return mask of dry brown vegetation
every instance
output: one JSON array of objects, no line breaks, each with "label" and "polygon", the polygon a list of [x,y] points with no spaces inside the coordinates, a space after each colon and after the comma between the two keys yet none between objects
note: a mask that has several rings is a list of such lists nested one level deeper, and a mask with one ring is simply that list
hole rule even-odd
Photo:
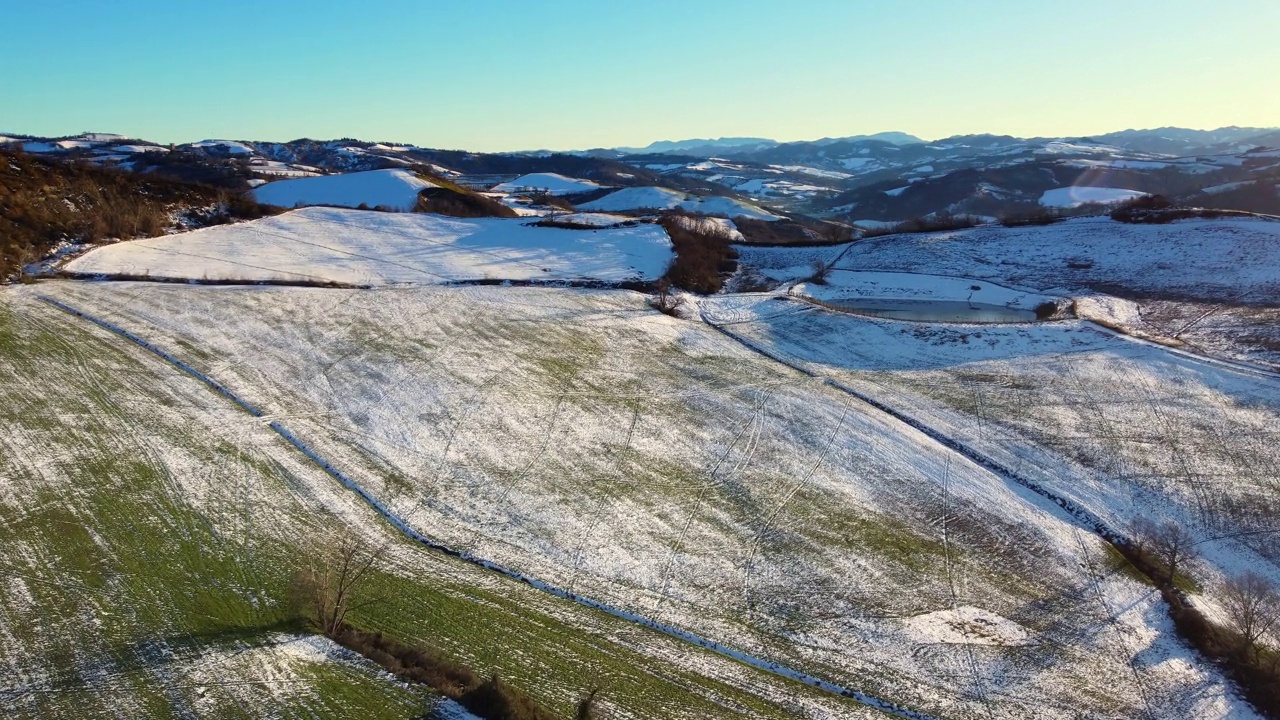
[{"label": "dry brown vegetation", "polygon": [[85,162],[67,162],[0,150],[0,279],[15,276],[24,264],[36,261],[63,240],[88,242],[156,236],[175,226],[177,216],[184,215],[198,224],[217,224],[236,218],[254,218],[273,211],[238,192],[98,166]]},{"label": "dry brown vegetation", "polygon": [[983,220],[969,215],[956,215],[944,212],[936,214],[928,218],[922,217],[907,220],[891,228],[878,228],[865,231],[861,237],[872,237],[895,234],[920,233],[947,231],[971,228],[981,224]]},{"label": "dry brown vegetation", "polygon": [[1110,212],[1110,217],[1116,221],[1134,224],[1166,224],[1179,220],[1196,218],[1211,219],[1226,217],[1253,217],[1256,213],[1244,211],[1214,208],[1190,207],[1178,206],[1158,194],[1135,198],[1120,205]]},{"label": "dry brown vegetation", "polygon": [[732,237],[727,230],[709,223],[692,221],[694,216],[672,211],[657,221],[668,232],[676,255],[664,278],[672,285],[700,294],[709,294],[717,292],[722,288],[726,278],[736,270],[738,253],[731,245]]},{"label": "dry brown vegetation", "polygon": [[792,220],[769,221],[740,217],[733,222],[743,236],[745,244],[764,246],[783,246],[808,245],[825,242],[823,238],[803,225]]},{"label": "dry brown vegetation", "polygon": [[[444,696],[456,700],[474,714],[489,720],[550,720],[554,717],[523,691],[506,683],[496,674],[486,679],[462,663],[433,648],[410,645],[376,632],[362,630],[347,622],[348,613],[379,602],[381,598],[369,598],[364,591],[365,582],[378,568],[385,553],[385,547],[373,547],[352,539],[337,540],[331,537],[318,541],[307,565],[295,572],[289,587],[289,600],[299,617],[339,644],[376,663],[401,680],[427,685]],[[594,690],[579,707],[591,708],[595,695]]]},{"label": "dry brown vegetation", "polygon": [[1045,226],[1065,220],[1067,216],[1058,209],[1046,207],[1037,206],[1009,213],[1000,218],[1000,224],[1005,227]]},{"label": "dry brown vegetation", "polygon": [[475,218],[490,217],[511,218],[519,216],[513,209],[489,197],[459,188],[447,187],[430,187],[420,191],[414,212],[429,213],[460,218]]}]

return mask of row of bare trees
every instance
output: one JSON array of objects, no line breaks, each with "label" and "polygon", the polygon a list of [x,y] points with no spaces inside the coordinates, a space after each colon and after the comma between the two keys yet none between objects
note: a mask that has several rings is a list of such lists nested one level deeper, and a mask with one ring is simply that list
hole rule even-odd
[{"label": "row of bare trees", "polygon": [[[1266,639],[1280,633],[1280,590],[1263,576],[1251,571],[1224,580],[1219,592],[1235,651],[1256,661],[1266,648]],[[1130,527],[1133,547],[1141,556],[1145,556],[1161,575],[1152,579],[1176,587],[1187,584],[1185,574],[1197,556],[1195,538],[1184,526],[1172,521],[1158,523],[1146,518],[1138,518]],[[1276,664],[1278,656],[1273,654],[1268,664]]]}]

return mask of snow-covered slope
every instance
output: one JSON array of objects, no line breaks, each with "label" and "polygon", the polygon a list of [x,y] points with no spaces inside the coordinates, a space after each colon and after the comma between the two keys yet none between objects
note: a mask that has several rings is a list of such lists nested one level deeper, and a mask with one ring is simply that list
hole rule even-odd
[{"label": "snow-covered slope", "polygon": [[387,169],[327,176],[300,178],[269,183],[254,190],[254,196],[259,202],[288,208],[310,205],[333,205],[353,208],[364,204],[370,207],[386,206],[398,210],[411,210],[421,190],[434,185],[420,178],[410,171],[399,169]]},{"label": "snow-covered slope", "polygon": [[614,212],[648,209],[679,209],[707,214],[724,215],[731,218],[743,216],[763,220],[778,220],[783,218],[755,205],[726,197],[700,197],[663,187],[634,187],[621,189],[602,198],[580,205],[580,209],[591,211]]},{"label": "snow-covered slope", "polygon": [[501,184],[492,189],[497,192],[507,192],[536,191],[545,192],[552,195],[562,195],[600,190],[602,186],[592,181],[568,177],[557,173],[531,173]]},{"label": "snow-covered slope", "polygon": [[1146,193],[1129,189],[1102,187],[1074,186],[1045,191],[1039,200],[1040,204],[1048,207],[1069,208],[1089,203],[1114,204],[1146,195]]},{"label": "snow-covered slope", "polygon": [[74,273],[149,275],[153,277],[248,281],[312,281],[371,285],[434,284],[488,279],[526,281],[592,280],[611,282],[660,277],[671,260],[670,240],[660,226],[648,224],[613,229],[577,230],[533,226],[520,219],[457,219],[425,214],[385,213],[327,208],[308,208],[252,222],[209,228],[182,234],[114,244],[96,249],[65,266]]},{"label": "snow-covered slope", "polygon": [[[1140,460],[1169,421],[1179,446],[1196,441],[1189,422],[1206,405],[1229,438],[1248,438],[1226,456],[1237,462],[1267,450],[1260,433],[1274,423],[1274,389],[1191,366],[1172,366],[1162,349],[1140,346],[1079,322],[974,329],[872,321],[759,295],[704,299],[704,316],[724,328],[660,316],[633,293],[535,288],[394,288],[369,291],[197,288],[169,284],[55,283],[52,292],[169,348],[287,425],[413,526],[449,544],[537,578],[768,657],[811,667],[937,718],[1009,720],[1091,717],[1252,719],[1215,670],[1178,643],[1156,592],[1113,566],[1104,543],[1057,507],[833,386],[778,364],[732,339],[740,336],[800,366],[853,385],[999,455],[1001,461],[1054,483],[1120,526],[1132,514],[1130,496],[1154,507],[1165,485],[1132,480],[1126,469],[1090,473],[1004,426],[1079,417],[1090,423],[1052,437],[1084,440],[1064,448],[1088,453],[1105,441],[1127,443],[1126,463]],[[922,405],[910,382],[922,371],[935,386],[950,389],[964,414]],[[1020,357],[1036,362],[1032,373],[1060,373],[1053,383],[1022,384]],[[1154,409],[1137,394],[1145,382],[1168,404]],[[1124,404],[1076,405],[1128,389]],[[995,364],[989,377],[968,372],[977,360]],[[863,717],[851,711],[807,714],[813,718]],[[694,676],[711,671],[681,656]],[[981,406],[970,400],[973,385],[984,388]],[[1233,471],[1221,486],[1243,485]],[[1231,387],[1248,409],[1231,405]]]},{"label": "snow-covered slope", "polygon": [[253,155],[255,151],[252,147],[245,143],[238,141],[214,139],[209,139],[196,142],[190,144],[190,147],[212,149],[234,155]]},{"label": "snow-covered slope", "polygon": [[1280,290],[1280,222],[1250,219],[1189,220],[1163,225],[1139,225],[1122,223],[1103,217],[1072,220],[1042,227],[1012,228],[985,226],[955,232],[912,235],[889,235],[855,242],[834,267],[849,270],[888,270],[974,278],[1041,290],[1060,288],[1082,290],[1103,285],[1166,294],[1171,293],[1216,300],[1225,298],[1257,302]]}]

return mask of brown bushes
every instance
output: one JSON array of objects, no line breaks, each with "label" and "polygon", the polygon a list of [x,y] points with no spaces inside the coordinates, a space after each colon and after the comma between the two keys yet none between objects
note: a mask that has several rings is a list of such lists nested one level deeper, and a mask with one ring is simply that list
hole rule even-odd
[{"label": "brown bushes", "polygon": [[490,217],[511,218],[519,216],[513,209],[491,198],[473,192],[447,187],[432,187],[421,190],[413,212],[430,213],[461,218],[475,218]]},{"label": "brown bushes", "polygon": [[444,696],[457,701],[471,712],[489,720],[552,720],[554,716],[523,691],[508,684],[495,674],[483,680],[472,669],[434,649],[407,645],[377,632],[364,631],[343,623],[331,636],[335,642],[371,660],[402,680],[427,685]]},{"label": "brown bushes", "polygon": [[711,224],[699,222],[684,214],[672,213],[662,217],[658,222],[666,230],[672,241],[675,257],[665,276],[670,284],[696,293],[707,294],[718,292],[723,286],[726,277],[736,271],[738,254],[731,246],[732,238],[728,231],[720,228],[712,229]]},{"label": "brown bushes", "polygon": [[176,224],[175,217],[199,209],[220,208],[199,216],[202,225],[236,218],[257,217],[270,211],[238,193],[149,175],[99,167],[85,162],[68,162],[25,154],[0,152],[0,279],[14,275],[24,263],[38,259],[63,240],[97,242],[112,238],[127,239],[159,235]]},{"label": "brown bushes", "polygon": [[797,222],[790,220],[769,221],[740,217],[733,222],[743,236],[745,244],[763,246],[797,246],[827,244],[834,244],[841,241],[827,238]]},{"label": "brown bushes", "polygon": [[957,215],[944,212],[935,214],[929,217],[921,217],[908,220],[889,228],[878,228],[864,231],[861,237],[866,238],[888,235],[924,233],[957,230],[971,228],[982,224],[982,219],[968,215]]},{"label": "brown bushes", "polygon": [[571,212],[575,210],[574,205],[566,197],[553,195],[549,193],[542,192],[530,196],[529,200],[532,205],[554,208]]},{"label": "brown bushes", "polygon": [[1045,226],[1066,220],[1066,216],[1060,211],[1054,208],[1040,207],[1018,212],[1011,213],[1000,218],[1000,224],[1005,227]]}]

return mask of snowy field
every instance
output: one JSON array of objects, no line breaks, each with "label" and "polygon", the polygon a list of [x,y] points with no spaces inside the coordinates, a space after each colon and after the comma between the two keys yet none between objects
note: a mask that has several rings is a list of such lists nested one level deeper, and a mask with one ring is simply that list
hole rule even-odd
[{"label": "snowy field", "polygon": [[[816,298],[868,297],[884,292],[886,297],[909,297],[918,290],[885,288],[880,278],[869,284],[863,281],[881,272],[900,279],[916,274],[918,289],[937,299],[966,299],[970,286],[1000,286],[1028,297],[1048,296],[1072,301],[1080,317],[1094,319],[1134,335],[1201,353],[1280,369],[1280,281],[1274,268],[1280,267],[1280,222],[1258,219],[1187,220],[1165,225],[1131,225],[1099,217],[1070,220],[1048,226],[1020,228],[980,227],[958,231],[883,236],[837,246],[806,248],[737,247],[743,270],[728,283],[731,288],[779,288],[811,278],[817,263],[829,268],[826,287],[810,285],[800,289]],[[935,277],[953,278],[941,284],[932,284]]]},{"label": "snowy field", "polygon": [[822,283],[802,283],[793,287],[791,292],[823,301],[835,301],[851,299],[895,299],[919,301],[960,301],[1007,307],[1020,310],[1033,310],[1040,304],[1055,300],[1050,296],[1010,289],[988,282],[976,282],[970,279],[911,273],[873,272],[860,272],[848,270],[832,270],[827,273]]},{"label": "snowy field", "polygon": [[1123,528],[1139,515],[1178,522],[1195,533],[1204,559],[1196,569],[1209,593],[1203,601],[1212,605],[1217,583],[1226,575],[1252,569],[1280,581],[1280,543],[1270,531],[1280,508],[1275,481],[1280,455],[1273,441],[1280,422],[1280,377],[1246,371],[1127,339],[1081,321],[995,326],[937,326],[866,319],[794,303],[755,298],[704,304],[708,318],[792,362],[897,405],[913,416],[1092,510],[1112,527]]},{"label": "snowy field", "polygon": [[[485,287],[353,291],[61,283],[40,288],[179,352],[191,363],[285,422],[423,532],[546,581],[944,718],[1160,717],[1249,718],[1252,714],[1176,641],[1155,591],[1122,572],[1102,542],[1052,505],[855,398],[765,357],[708,325],[664,317],[627,292]],[[1020,359],[1032,358],[1051,368],[1063,357],[1123,357],[1133,371],[1166,378],[1166,356],[1076,322],[941,332],[918,324],[866,321],[763,295],[702,300],[708,319],[764,348],[871,388],[948,429],[974,435],[972,416],[917,388],[936,376],[939,395],[948,376],[980,363],[1009,363],[995,386],[1019,385]],[[1128,487],[1081,472],[1080,501],[1116,520],[1179,492],[1129,502]],[[1273,420],[1271,390],[1244,381],[1255,408],[1239,417],[1218,401],[1225,420],[1256,425]],[[983,438],[1014,434],[1014,402],[978,416]],[[1059,447],[1032,443],[1003,449],[1028,463],[1060,462]],[[1112,434],[1160,432],[1147,416],[1135,415]],[[1114,361],[1069,366],[1106,382]],[[1244,561],[1253,551],[1228,542],[1221,552]],[[1068,392],[1075,386],[1060,380],[1044,392]]]},{"label": "snowy field", "polygon": [[434,185],[408,170],[390,169],[274,181],[253,190],[254,197],[259,202],[286,208],[314,205],[330,205],[354,208],[363,204],[370,208],[382,206],[397,210],[411,210],[417,202],[419,191]]},{"label": "snowy field", "polygon": [[950,232],[883,236],[855,242],[836,265],[839,269],[914,272],[986,280],[1014,287],[1043,291],[1123,288],[1132,291],[1214,300],[1264,301],[1280,294],[1280,222],[1248,219],[1189,220],[1163,225],[1133,225],[1100,217],[1070,220],[1048,226],[1023,228],[982,227]]},{"label": "snowy field", "polygon": [[551,195],[563,195],[600,190],[603,186],[591,181],[569,177],[555,173],[534,173],[525,175],[508,182],[497,185],[492,190],[496,192],[510,193],[523,192],[544,192]]},{"label": "snowy field", "polygon": [[731,218],[743,216],[750,218],[771,221],[782,219],[781,217],[753,204],[729,198],[697,196],[666,188],[656,187],[633,187],[620,189],[601,198],[581,205],[578,209],[595,212],[621,212],[641,210],[681,209],[711,215],[721,215]]},{"label": "snowy field", "polygon": [[[56,281],[0,290],[0,388],[17,401],[0,410],[0,541],[8,541],[18,581],[0,587],[0,638],[0,665],[11,668],[25,708],[71,708],[45,690],[124,676],[144,697],[185,678],[182,701],[200,717],[277,692],[256,686],[215,691],[220,703],[201,705],[213,673],[291,683],[279,702],[313,713],[380,707],[387,717],[417,698],[335,649],[277,628],[282,568],[322,529],[384,538],[391,530],[357,497],[274,436],[265,423],[281,423],[416,532],[573,593],[939,718],[1255,718],[1217,672],[1179,642],[1158,592],[1131,573],[1090,525],[1045,497],[1051,493],[1121,531],[1138,517],[1176,521],[1196,536],[1192,601],[1217,617],[1223,579],[1249,569],[1279,581],[1280,375],[1195,354],[1223,328],[1274,327],[1280,223],[1238,219],[1141,226],[1090,217],[1042,227],[888,236],[819,248],[739,248],[746,277],[786,289],[689,299],[683,321],[654,312],[637,292],[441,284],[468,279],[618,280],[661,275],[671,244],[657,225],[581,230],[530,227],[529,220],[475,220],[314,208],[248,223],[102,247],[70,263],[72,272],[253,279],[305,276],[375,287],[369,290]],[[866,707],[756,670],[417,547],[399,544],[385,581],[398,601],[371,622],[420,634],[473,662],[537,684],[544,698],[566,712],[600,666],[609,669],[611,717],[873,717]],[[963,301],[1027,311],[1044,302],[1074,300],[1080,315],[1180,339],[1165,348],[1080,319],[983,325],[880,321],[815,305],[864,298]],[[38,300],[43,294],[105,319],[163,348],[263,411],[255,419],[155,358]],[[214,599],[194,607],[182,588],[218,587]],[[90,659],[66,670],[55,659],[72,650]],[[334,695],[335,676],[362,689]],[[59,583],[81,577],[88,596]],[[34,640],[61,637],[46,654]],[[825,266],[825,282],[801,282]],[[595,226],[617,216],[581,216]]]},{"label": "snowy field", "polygon": [[186,233],[103,246],[69,263],[65,269],[73,273],[147,275],[153,277],[245,281],[303,281],[371,285],[435,284],[477,280],[618,282],[658,278],[671,260],[671,243],[662,227],[652,224],[595,230],[536,227],[521,219],[458,219],[426,214],[386,213],[326,208],[307,208],[247,223],[219,226]]}]

